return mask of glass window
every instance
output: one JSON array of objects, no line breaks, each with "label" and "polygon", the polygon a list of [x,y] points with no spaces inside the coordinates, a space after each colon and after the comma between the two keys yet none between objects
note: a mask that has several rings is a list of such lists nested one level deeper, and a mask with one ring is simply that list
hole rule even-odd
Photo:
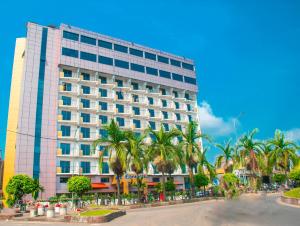
[{"label": "glass window", "polygon": [[190,115],[188,115],[188,118],[189,122],[192,122],[193,120],[192,116]]},{"label": "glass window", "polygon": [[102,56],[99,55],[98,58],[98,62],[102,64],[109,65],[113,65],[113,59],[108,57]]},{"label": "glass window", "polygon": [[108,137],[108,133],[107,130],[103,129],[100,129],[99,132],[100,137],[103,138],[107,138]]},{"label": "glass window", "polygon": [[162,111],[163,117],[164,119],[168,119],[168,112]]},{"label": "glass window", "polygon": [[140,115],[140,108],[138,107],[132,107],[132,108],[134,115]]},{"label": "glass window", "polygon": [[62,114],[62,119],[65,120],[71,120],[71,112],[69,111],[63,111],[61,112]]},{"label": "glass window", "polygon": [[64,30],[63,33],[63,38],[70,39],[71,40],[78,41],[79,39],[79,35],[75,33],[67,31]]},{"label": "glass window", "polygon": [[70,161],[60,161],[61,172],[64,173],[70,173]]},{"label": "glass window", "polygon": [[87,60],[87,61],[96,62],[97,60],[97,56],[95,54],[84,52],[80,52],[80,59]]},{"label": "glass window", "polygon": [[131,48],[130,47],[129,52],[130,54],[135,56],[142,57],[143,57],[143,51],[137,49]]},{"label": "glass window", "polygon": [[99,77],[101,84],[107,84],[107,78],[105,77],[99,76]]},{"label": "glass window", "polygon": [[72,84],[70,83],[63,83],[63,91],[72,91]]},{"label": "glass window", "polygon": [[190,96],[189,93],[185,93],[185,96],[186,100],[190,100]]},{"label": "glass window", "polygon": [[96,40],[97,39],[86,36],[82,35],[80,36],[80,40],[83,44],[84,43],[92,45],[96,45]]},{"label": "glass window", "polygon": [[62,136],[63,136],[69,137],[70,136],[71,128],[70,126],[62,125],[61,126]]},{"label": "glass window", "polygon": [[141,128],[141,121],[136,119],[133,119],[133,123],[136,129],[137,128]]},{"label": "glass window", "polygon": [[83,94],[90,94],[90,87],[88,86],[81,86],[81,87]]},{"label": "glass window", "polygon": [[69,178],[70,177],[60,177],[60,183],[63,184],[67,183],[67,182]]},{"label": "glass window", "polygon": [[181,115],[179,113],[175,113],[176,119],[178,121],[182,120],[181,119]]},{"label": "glass window", "polygon": [[176,127],[178,130],[182,130],[182,126],[180,125],[176,125]]},{"label": "glass window", "polygon": [[101,97],[107,97],[107,89],[105,89],[99,88],[99,93]]},{"label": "glass window", "polygon": [[85,108],[90,108],[90,100],[86,99],[81,99],[82,107]]},{"label": "glass window", "polygon": [[186,83],[192,84],[196,85],[196,79],[194,78],[189,77],[185,76],[184,75],[184,79]]},{"label": "glass window", "polygon": [[120,113],[124,113],[124,105],[116,104],[117,112]]},{"label": "glass window", "polygon": [[89,156],[91,154],[90,149],[90,145],[86,144],[81,144],[80,148],[82,152],[82,155],[87,156]]},{"label": "glass window", "polygon": [[129,64],[131,65],[131,70],[139,72],[145,73],[145,67],[141,65],[133,63]]},{"label": "glass window", "polygon": [[148,103],[149,105],[153,105],[154,103],[154,99],[152,97],[148,97]]},{"label": "glass window", "polygon": [[131,85],[132,85],[132,89],[135,90],[139,90],[139,84],[138,83],[132,82]]},{"label": "glass window", "polygon": [[[109,172],[109,166],[107,162],[102,162],[102,173],[104,174],[108,174]],[[101,182],[104,183],[105,183],[109,182],[109,178],[101,178]]]},{"label": "glass window", "polygon": [[170,61],[171,65],[179,67],[181,67],[181,62],[173,59],[170,59]]},{"label": "glass window", "polygon": [[139,102],[139,96],[135,94],[132,94],[133,103],[134,102]]},{"label": "glass window", "polygon": [[156,55],[148,52],[145,52],[145,58],[148,59],[156,61]]},{"label": "glass window", "polygon": [[169,129],[169,124],[165,123],[163,123],[163,128],[164,126],[165,131],[169,131],[170,127]]},{"label": "glass window", "polygon": [[63,69],[64,78],[65,77],[72,77],[72,71],[71,70]]},{"label": "glass window", "polygon": [[108,104],[105,102],[103,102],[99,101],[99,105],[101,110],[103,111],[107,111],[108,109]]},{"label": "glass window", "polygon": [[70,145],[71,147],[70,143],[60,143],[60,147],[62,151],[62,154],[65,155],[69,155],[70,153]]},{"label": "glass window", "polygon": [[99,120],[101,123],[102,124],[107,124],[108,120],[108,117],[105,115],[99,115]]},{"label": "glass window", "polygon": [[[109,183],[110,179],[109,181],[109,177],[103,177],[100,179],[101,183]],[[102,173],[105,173],[103,172],[104,170],[104,164],[103,166],[104,161],[102,164]],[[106,162],[107,166],[108,168],[108,165]],[[109,173],[108,171],[107,173]]]},{"label": "glass window", "polygon": [[158,74],[158,70],[154,68],[148,67],[146,67],[146,72],[147,74],[157,76]]},{"label": "glass window", "polygon": [[81,113],[81,117],[83,122],[86,123],[90,123],[90,114],[85,113]]},{"label": "glass window", "polygon": [[100,40],[98,40],[98,46],[104,48],[108,49],[112,49],[112,43],[106,41]]},{"label": "glass window", "polygon": [[124,98],[123,92],[119,91],[116,91],[117,99],[119,100],[123,100]]},{"label": "glass window", "polygon": [[172,73],[172,76],[173,80],[179,81],[183,82],[183,76],[178,74]]},{"label": "glass window", "polygon": [[175,98],[178,98],[178,92],[177,91],[173,91],[173,94]]},{"label": "glass window", "polygon": [[71,57],[78,58],[78,50],[76,50],[68,48],[62,47],[62,55]]},{"label": "glass window", "polygon": [[180,106],[179,102],[174,102],[175,104],[175,108],[178,109],[180,108]]},{"label": "glass window", "polygon": [[115,82],[116,82],[118,87],[123,87],[123,81],[121,80],[116,79]]},{"label": "glass window", "polygon": [[90,162],[81,162],[80,165],[81,169],[83,174],[87,174],[91,173],[91,169]]},{"label": "glass window", "polygon": [[146,85],[146,89],[149,90],[147,91],[151,93],[153,91],[153,87],[148,85]]},{"label": "glass window", "polygon": [[115,62],[115,66],[120,68],[129,69],[129,63],[125,61],[116,59],[114,60]]},{"label": "glass window", "polygon": [[155,117],[155,113],[154,109],[148,109],[149,113],[150,118],[151,117]]},{"label": "glass window", "polygon": [[161,70],[159,70],[160,77],[167,78],[171,78],[171,76],[170,72],[165,71]]},{"label": "glass window", "polygon": [[124,118],[118,117],[116,117],[116,120],[119,126],[121,127],[125,126],[125,122]]},{"label": "glass window", "polygon": [[81,127],[80,129],[82,136],[82,138],[90,138],[90,128]]},{"label": "glass window", "polygon": [[154,121],[149,121],[149,125],[151,129],[155,130],[156,129],[156,125]]},{"label": "glass window", "polygon": [[182,62],[182,68],[194,71],[194,66],[191,64],[186,63]]},{"label": "glass window", "polygon": [[122,45],[114,44],[114,50],[117,51],[125,53],[128,53],[128,47]]},{"label": "glass window", "polygon": [[152,177],[152,182],[159,183],[160,182],[160,178],[158,177],[154,177],[153,179]]},{"label": "glass window", "polygon": [[165,57],[161,56],[158,55],[158,62],[160,62],[164,63],[169,64],[169,59]]},{"label": "glass window", "polygon": [[185,105],[187,106],[187,110],[190,111],[191,111],[191,105],[189,104]]},{"label": "glass window", "polygon": [[71,97],[63,96],[62,97],[63,105],[70,106],[71,104]]},{"label": "glass window", "polygon": [[81,73],[83,80],[88,81],[90,80],[90,74],[86,73]]},{"label": "glass window", "polygon": [[166,89],[161,88],[160,91],[162,95],[166,95]]},{"label": "glass window", "polygon": [[167,107],[167,100],[161,100],[162,104],[163,107]]}]

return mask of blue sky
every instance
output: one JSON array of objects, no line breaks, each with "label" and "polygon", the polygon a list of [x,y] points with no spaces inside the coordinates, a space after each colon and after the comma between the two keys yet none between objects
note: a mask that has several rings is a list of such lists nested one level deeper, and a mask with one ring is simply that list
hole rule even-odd
[{"label": "blue sky", "polygon": [[[260,131],[257,137],[263,139],[271,137],[276,128],[286,131],[289,137],[300,141],[300,107],[299,103],[300,91],[299,87],[300,80],[300,1],[281,0],[223,1],[183,1],[178,0],[160,1],[153,0],[149,1],[135,0],[129,1],[55,1],[8,1],[0,3],[0,18],[2,22],[0,32],[0,72],[1,76],[0,115],[0,148],[4,150],[11,76],[15,38],[24,36],[26,31],[25,25],[28,20],[46,25],[65,23],[116,37],[191,58],[196,61],[198,82],[200,91],[198,100],[202,114],[202,125],[203,131],[212,134],[218,142],[258,127]],[[212,150],[210,154],[212,160],[216,152]],[[237,126],[233,126],[235,121]]]}]

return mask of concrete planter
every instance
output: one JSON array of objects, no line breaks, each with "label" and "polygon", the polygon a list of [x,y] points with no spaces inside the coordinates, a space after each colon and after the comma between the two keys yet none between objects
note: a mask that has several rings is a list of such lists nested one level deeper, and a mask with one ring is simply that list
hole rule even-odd
[{"label": "concrete planter", "polygon": [[290,198],[292,197],[281,196],[281,201],[285,203],[293,205],[300,206],[300,199],[298,198]]},{"label": "concrete planter", "polygon": [[32,218],[37,216],[37,209],[35,208],[31,209],[30,210],[30,217]]},{"label": "concrete planter", "polygon": [[54,208],[51,208],[47,209],[47,210],[46,214],[47,218],[54,218],[55,214],[54,212]]},{"label": "concrete planter", "polygon": [[60,207],[59,215],[61,216],[65,216],[67,213],[67,208],[65,207]]},{"label": "concrete planter", "polygon": [[112,213],[111,213],[104,216],[85,217],[75,216],[65,216],[64,219],[68,222],[72,222],[89,223],[103,223],[108,222],[116,218],[127,214],[126,213],[125,211],[117,211]]},{"label": "concrete planter", "polygon": [[55,213],[59,214],[60,212],[60,207],[55,207]]},{"label": "concrete planter", "polygon": [[43,216],[45,214],[45,210],[44,207],[38,207],[37,212],[38,216]]}]

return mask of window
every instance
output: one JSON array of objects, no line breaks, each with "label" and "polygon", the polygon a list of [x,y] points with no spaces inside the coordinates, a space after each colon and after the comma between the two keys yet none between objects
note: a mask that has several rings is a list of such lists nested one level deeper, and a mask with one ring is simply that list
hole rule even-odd
[{"label": "window", "polygon": [[189,122],[192,122],[193,120],[192,116],[190,115],[188,115],[188,118]]},{"label": "window", "polygon": [[82,107],[85,108],[90,108],[90,100],[86,99],[81,99]]},{"label": "window", "polygon": [[72,77],[72,71],[70,70],[63,69],[64,78],[65,77]]},{"label": "window", "polygon": [[99,101],[99,105],[101,110],[103,111],[107,111],[108,110],[108,106],[106,102],[103,102]]},{"label": "window", "polygon": [[123,81],[121,80],[115,80],[115,82],[116,82],[118,87],[123,87]]},{"label": "window", "polygon": [[105,77],[99,76],[99,77],[101,84],[107,84],[107,78]]},{"label": "window", "polygon": [[[109,183],[110,180],[109,177],[103,177],[100,179],[101,183]],[[104,161],[102,164],[102,173],[105,173],[103,172],[104,170],[104,164],[103,166]],[[107,166],[107,170],[108,169],[108,165],[106,162]],[[107,173],[109,173],[108,171]]]},{"label": "window", "polygon": [[100,40],[98,40],[98,46],[104,48],[108,49],[112,49],[112,43],[106,41]]},{"label": "window", "polygon": [[117,122],[120,127],[124,127],[125,126],[125,122],[124,118],[118,117],[116,117],[116,120]]},{"label": "window", "polygon": [[99,115],[99,120],[101,123],[102,124],[107,124],[108,120],[108,117],[104,115]]},{"label": "window", "polygon": [[70,143],[60,143],[60,147],[62,151],[62,154],[65,155],[69,155],[70,153],[70,145],[71,147]]},{"label": "window", "polygon": [[170,80],[171,76],[170,72],[165,71],[161,70],[159,70],[160,77],[167,78],[169,78]]},{"label": "window", "polygon": [[60,112],[62,113],[62,120],[71,120],[71,112],[69,111],[64,111]]},{"label": "window", "polygon": [[189,111],[193,110],[192,109],[190,104],[185,105],[187,106],[187,110]]},{"label": "window", "polygon": [[168,119],[168,112],[162,111],[163,117],[163,119]]},{"label": "window", "polygon": [[117,99],[119,100],[123,100],[124,98],[124,96],[122,92],[120,91],[116,91]]},{"label": "window", "polygon": [[107,90],[105,89],[99,88],[99,93],[101,97],[107,97]]},{"label": "window", "polygon": [[124,113],[124,105],[116,104],[117,112],[120,113]]},{"label": "window", "polygon": [[132,82],[131,85],[132,85],[132,89],[135,90],[139,90],[139,84],[138,83]]},{"label": "window", "polygon": [[178,92],[177,91],[173,91],[173,94],[175,98],[178,98]]},{"label": "window", "polygon": [[130,54],[135,56],[142,57],[143,57],[143,51],[137,49],[131,48],[130,47],[129,52]]},{"label": "window", "polygon": [[108,133],[107,130],[103,129],[100,129],[99,132],[100,137],[103,138],[107,138],[108,137]]},{"label": "window", "polygon": [[63,105],[70,106],[71,106],[71,97],[63,96],[62,97]]},{"label": "window", "polygon": [[183,76],[178,74],[172,73],[172,76],[173,80],[179,81],[183,82]]},{"label": "window", "polygon": [[148,97],[148,103],[149,105],[153,105],[154,103],[154,99],[152,97]]},{"label": "window", "polygon": [[90,145],[86,144],[81,144],[80,148],[82,152],[82,155],[87,156],[89,156],[91,154],[90,149]]},{"label": "window", "polygon": [[190,100],[190,96],[189,93],[185,93],[185,96],[186,100]]},{"label": "window", "polygon": [[60,177],[60,183],[64,184],[67,183],[67,182],[69,178],[70,177]]},{"label": "window", "polygon": [[128,47],[122,45],[114,44],[114,50],[117,51],[125,53],[128,53]]},{"label": "window", "polygon": [[115,59],[114,62],[115,60],[115,66],[120,68],[129,69],[129,63],[125,61]]},{"label": "window", "polygon": [[141,65],[133,63],[129,64],[131,65],[131,70],[143,73],[145,73],[145,67]]},{"label": "window", "polygon": [[161,88],[160,90],[161,94],[162,95],[166,95],[166,89]]},{"label": "window", "polygon": [[139,102],[139,96],[135,94],[132,95],[133,102]]},{"label": "window", "polygon": [[184,75],[184,79],[186,83],[192,84],[196,85],[196,79],[194,78],[189,77],[185,76]]},{"label": "window", "polygon": [[102,64],[109,65],[113,65],[113,59],[108,57],[102,56],[98,56],[98,62]]},{"label": "window", "polygon": [[162,104],[163,107],[167,107],[167,100],[161,100]]},{"label": "window", "polygon": [[81,113],[82,122],[85,123],[90,123],[90,114],[85,113]]},{"label": "window", "polygon": [[81,135],[82,133],[82,138],[90,138],[90,128],[81,127],[80,129]]},{"label": "window", "polygon": [[180,125],[176,125],[176,127],[178,130],[182,130],[182,126]]},{"label": "window", "polygon": [[155,117],[155,113],[154,109],[148,109],[149,115],[151,117]]},{"label": "window", "polygon": [[70,161],[60,161],[61,173],[70,173]]},{"label": "window", "polygon": [[176,119],[178,121],[182,120],[181,119],[181,115],[179,113],[175,113]]},{"label": "window", "polygon": [[78,50],[71,49],[69,48],[62,47],[62,55],[71,57],[78,58]]},{"label": "window", "polygon": [[69,137],[70,137],[71,127],[70,126],[62,125],[61,126],[62,136]]},{"label": "window", "polygon": [[179,67],[181,67],[181,62],[173,59],[170,59],[170,61],[171,65]]},{"label": "window", "polygon": [[133,119],[133,123],[135,128],[141,128],[141,121],[136,119]]},{"label": "window", "polygon": [[90,94],[90,87],[86,86],[81,86],[81,87],[83,94]]},{"label": "window", "polygon": [[174,102],[176,110],[177,109],[181,108],[180,107],[180,106],[179,102]]},{"label": "window", "polygon": [[153,177],[152,180],[152,182],[159,183],[160,182],[160,178],[158,177]]},{"label": "window", "polygon": [[148,67],[146,67],[146,73],[150,75],[158,76],[158,70],[154,68]]},{"label": "window", "polygon": [[90,74],[86,73],[81,73],[82,77],[84,81],[89,81],[90,79]]},{"label": "window", "polygon": [[103,152],[103,156],[108,157],[109,156],[109,152],[106,148],[106,146],[100,145],[99,147],[99,151]]},{"label": "window", "polygon": [[163,123],[163,128],[164,126],[165,131],[169,131],[170,127],[169,129],[169,124],[165,123]]},{"label": "window", "polygon": [[155,130],[156,129],[156,125],[154,121],[149,121],[149,125],[151,129]]},{"label": "window", "polygon": [[92,45],[96,45],[96,40],[97,39],[93,38],[87,36],[81,35],[80,40],[83,44],[84,43]]},{"label": "window", "polygon": [[191,64],[186,63],[182,62],[182,68],[194,71],[194,66]]},{"label": "window", "polygon": [[79,35],[75,33],[67,31],[63,31],[63,38],[69,39],[74,41],[78,41],[79,39]]},{"label": "window", "polygon": [[[109,166],[107,162],[102,162],[102,173],[104,174],[108,174],[109,172]],[[105,181],[104,182],[104,183],[107,182],[109,182],[109,178],[101,178],[101,182]],[[105,179],[107,180],[102,180]]]},{"label": "window", "polygon": [[90,162],[81,162],[80,165],[81,169],[83,174],[89,174],[91,171],[90,167],[91,169]]},{"label": "window", "polygon": [[140,108],[136,107],[132,107],[132,112],[133,110],[134,115],[140,115]]},{"label": "window", "polygon": [[63,83],[63,91],[72,91],[72,84],[70,83]]},{"label": "window", "polygon": [[156,61],[156,55],[148,52],[145,52],[145,58],[148,59]]},{"label": "window", "polygon": [[146,85],[146,89],[149,90],[147,91],[151,93],[153,91],[153,87],[148,85]]},{"label": "window", "polygon": [[169,64],[169,59],[165,57],[161,56],[158,55],[158,62],[160,62],[164,63]]},{"label": "window", "polygon": [[87,61],[96,62],[97,60],[97,56],[95,54],[84,52],[80,52],[80,59],[87,60]]}]

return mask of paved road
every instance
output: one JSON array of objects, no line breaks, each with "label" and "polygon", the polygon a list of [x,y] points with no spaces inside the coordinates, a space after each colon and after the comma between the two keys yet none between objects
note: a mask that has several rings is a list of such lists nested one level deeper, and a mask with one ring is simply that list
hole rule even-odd
[{"label": "paved road", "polygon": [[[264,226],[268,225],[273,226],[300,226],[300,208],[297,208],[279,204],[277,203],[278,195],[260,195],[244,195],[237,200],[228,201],[210,201],[164,207],[159,207],[148,209],[138,209],[128,211],[126,216],[121,217],[109,223],[100,224],[106,226],[157,226],[161,225],[166,226],[232,226],[248,226],[259,225]],[[38,223],[20,222],[0,222],[0,225],[13,226],[39,225]],[[43,223],[42,225],[66,226],[66,224],[58,223]],[[67,224],[67,226],[71,226],[72,224]],[[77,226],[82,224],[73,224]]]}]

